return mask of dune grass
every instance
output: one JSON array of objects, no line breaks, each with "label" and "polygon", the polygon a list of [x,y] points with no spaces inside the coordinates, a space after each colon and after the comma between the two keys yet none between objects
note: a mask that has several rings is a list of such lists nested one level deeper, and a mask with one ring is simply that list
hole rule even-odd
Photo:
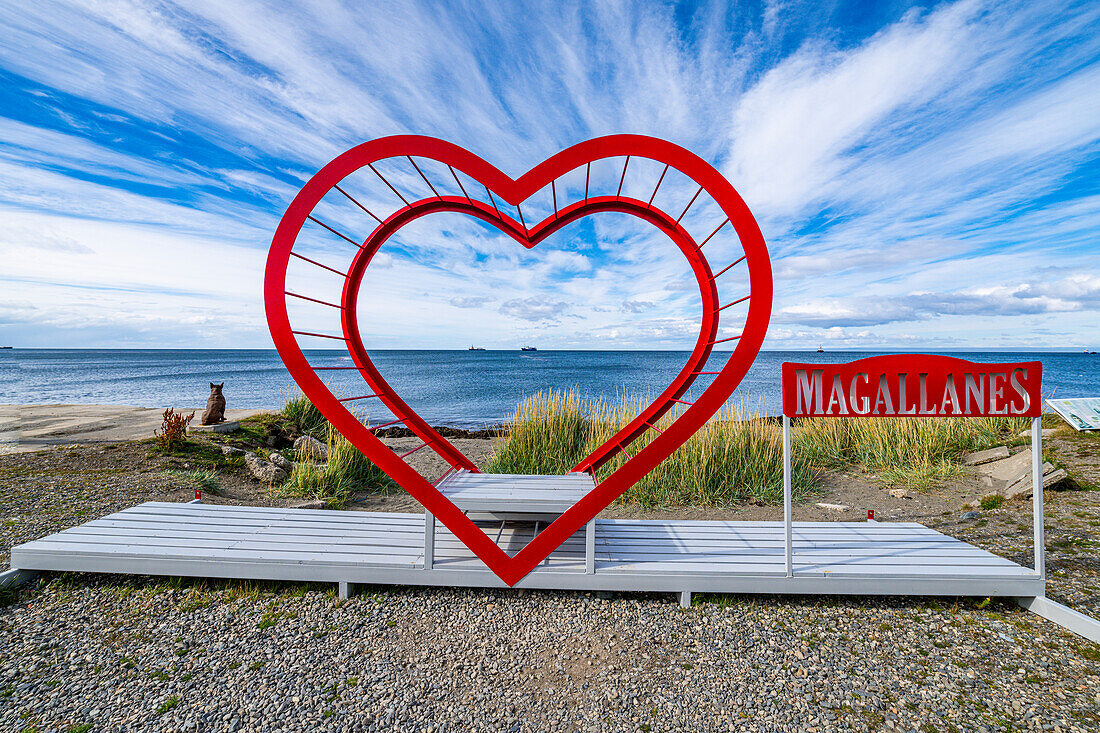
[{"label": "dune grass", "polygon": [[794,449],[819,466],[838,467],[857,464],[879,472],[886,480],[921,488],[959,472],[957,458],[964,452],[984,449],[1011,440],[1031,423],[1028,418],[1008,417],[955,417],[947,418],[913,417],[885,418],[853,417],[843,419],[817,418],[798,421],[794,434]]},{"label": "dune grass", "polygon": [[286,481],[274,489],[277,496],[292,496],[324,500],[328,506],[336,508],[343,507],[356,491],[388,492],[400,488],[384,472],[368,459],[348,440],[331,426],[327,426],[325,434],[328,450],[327,462],[319,464],[313,463],[304,454],[296,457],[294,467]]},{"label": "dune grass", "polygon": [[328,429],[328,421],[316,406],[303,393],[291,393],[287,398],[284,406],[280,413],[284,432],[294,436],[309,435],[319,438],[324,438]]},{"label": "dune grass", "polygon": [[[780,426],[738,406],[727,406],[667,459],[619,498],[620,502],[644,507],[667,506],[717,506],[756,501],[775,503],[782,502],[782,446]],[[582,458],[621,429],[648,403],[641,397],[625,395],[613,401],[585,402],[575,391],[538,393],[525,400],[515,411],[510,432],[485,469],[491,473],[560,474],[570,471]],[[792,487],[798,496],[812,489],[813,479],[809,463],[796,455],[792,465]],[[598,469],[597,476],[601,480],[617,470],[627,459],[622,454]],[[658,435],[650,430],[628,448],[633,455]],[[675,418],[671,413],[657,423],[662,430]]]}]

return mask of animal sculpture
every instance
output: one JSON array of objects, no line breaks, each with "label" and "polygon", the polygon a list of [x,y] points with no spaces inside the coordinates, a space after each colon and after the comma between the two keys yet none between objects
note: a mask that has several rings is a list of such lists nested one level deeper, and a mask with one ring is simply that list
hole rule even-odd
[{"label": "animal sculpture", "polygon": [[211,392],[207,402],[206,408],[202,415],[201,422],[202,425],[214,425],[225,421],[225,414],[226,401],[222,393],[224,382],[219,384],[210,383]]}]

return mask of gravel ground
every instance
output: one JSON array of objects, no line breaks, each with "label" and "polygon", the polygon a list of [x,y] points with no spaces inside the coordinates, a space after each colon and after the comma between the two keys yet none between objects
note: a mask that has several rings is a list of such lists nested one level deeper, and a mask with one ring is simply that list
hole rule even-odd
[{"label": "gravel ground", "polygon": [[[1100,730],[1100,648],[1004,601],[974,599],[697,597],[694,608],[681,610],[672,595],[608,594],[367,587],[346,603],[336,600],[333,586],[196,581],[68,574],[45,576],[0,607],[0,730],[78,731],[475,730],[518,731],[564,730],[591,731]],[[125,446],[0,457],[0,512],[4,563],[9,546],[148,499],[185,500],[192,489],[174,470],[180,459],[148,458],[141,447]],[[1046,492],[1051,597],[1100,617],[1100,491]],[[892,517],[916,519],[1018,561],[1030,562],[1030,504],[1010,503],[963,523],[958,509],[932,512],[934,491],[918,505],[901,502]],[[1097,444],[1067,439],[1049,445],[1073,473],[1096,481]],[[263,504],[266,495],[245,481],[225,480],[226,501]]]}]

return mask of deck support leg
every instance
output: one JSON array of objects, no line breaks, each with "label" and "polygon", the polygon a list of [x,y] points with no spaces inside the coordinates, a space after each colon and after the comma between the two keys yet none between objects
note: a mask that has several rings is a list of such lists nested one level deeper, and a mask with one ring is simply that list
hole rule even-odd
[{"label": "deck support leg", "polygon": [[595,545],[596,519],[594,518],[586,524],[585,547],[585,558],[586,574],[595,574]]},{"label": "deck support leg", "polygon": [[1031,447],[1033,456],[1032,469],[1034,552],[1034,568],[1036,573],[1042,580],[1046,581],[1045,568],[1045,539],[1044,516],[1042,436],[1042,417],[1033,417],[1031,424]]},{"label": "deck support leg", "polygon": [[338,596],[340,600],[347,600],[350,598],[351,590],[351,584],[346,581],[338,581]]},{"label": "deck support leg", "polygon": [[434,550],[435,528],[435,521],[434,516],[431,512],[425,511],[424,550],[423,569],[428,570],[432,570],[434,565]]},{"label": "deck support leg", "polygon": [[685,590],[680,593],[679,603],[681,608],[687,609],[691,607],[691,602],[692,592]]},{"label": "deck support leg", "polygon": [[783,462],[784,519],[784,533],[785,565],[786,577],[793,577],[792,495],[791,474],[791,424],[790,417],[783,415],[782,420]]},{"label": "deck support leg", "polygon": [[1100,644],[1100,621],[1087,616],[1043,596],[1016,598],[1017,602],[1020,606],[1069,630],[1095,643]]}]

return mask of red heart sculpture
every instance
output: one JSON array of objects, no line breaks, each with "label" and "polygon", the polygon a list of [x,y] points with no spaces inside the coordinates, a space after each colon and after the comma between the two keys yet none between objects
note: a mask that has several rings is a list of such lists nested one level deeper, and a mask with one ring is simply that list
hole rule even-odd
[{"label": "red heart sculpture", "polygon": [[[683,148],[655,138],[635,135],[614,135],[586,141],[561,152],[514,180],[467,150],[438,139],[420,136],[393,136],[366,142],[337,157],[309,180],[289,206],[274,235],[265,273],[265,306],[273,341],[287,368],[304,393],[345,437],[440,520],[504,582],[513,586],[598,513],[677,449],[727,401],[753,362],[764,339],[770,315],[772,286],[769,256],[758,225],[740,196],[712,166]],[[381,245],[404,224],[427,214],[444,211],[462,212],[492,224],[529,249],[565,225],[591,213],[610,211],[630,214],[649,222],[668,235],[686,256],[699,285],[704,307],[699,338],[687,364],[658,398],[627,426],[573,469],[592,472],[621,452],[640,435],[651,429],[661,433],[511,557],[447,498],[373,434],[381,426],[365,427],[346,405],[331,392],[306,359],[295,336],[315,336],[345,341],[356,368],[390,411],[455,469],[479,470],[400,399],[371,362],[362,341],[357,322],[357,298],[364,271]],[[292,251],[307,218],[359,248],[347,274]],[[378,225],[361,245],[312,216],[316,205],[334,189],[376,219]],[[339,304],[287,292],[286,275],[291,255],[345,277]],[[367,166],[406,204],[382,220],[339,186],[347,176]],[[287,295],[341,309],[342,336],[293,330],[287,310]],[[372,164],[393,157],[407,158],[435,195],[410,203]],[[700,188],[676,220],[651,204],[670,166],[694,181]],[[648,202],[620,196],[630,158],[646,158],[666,165]],[[679,222],[704,190],[728,217],[699,245]],[[715,275],[700,250],[728,221],[740,239],[744,255]],[[701,371],[716,343],[737,340],[737,345],[722,370],[693,404],[680,399]],[[588,171],[595,160],[626,158],[616,196],[588,196]],[[716,279],[743,260],[749,269],[750,293],[721,306]],[[585,198],[558,210],[555,181],[583,165],[586,169]],[[444,196],[430,181],[413,158],[431,159],[449,168],[463,196]],[[554,215],[528,228],[520,205],[549,185],[554,193]],[[740,335],[716,340],[720,312],[729,306],[748,301],[745,327]],[[490,203],[471,197],[455,170],[484,186]],[[662,433],[653,424],[677,403],[688,406]],[[517,208],[519,221],[500,211],[495,196]]]}]

